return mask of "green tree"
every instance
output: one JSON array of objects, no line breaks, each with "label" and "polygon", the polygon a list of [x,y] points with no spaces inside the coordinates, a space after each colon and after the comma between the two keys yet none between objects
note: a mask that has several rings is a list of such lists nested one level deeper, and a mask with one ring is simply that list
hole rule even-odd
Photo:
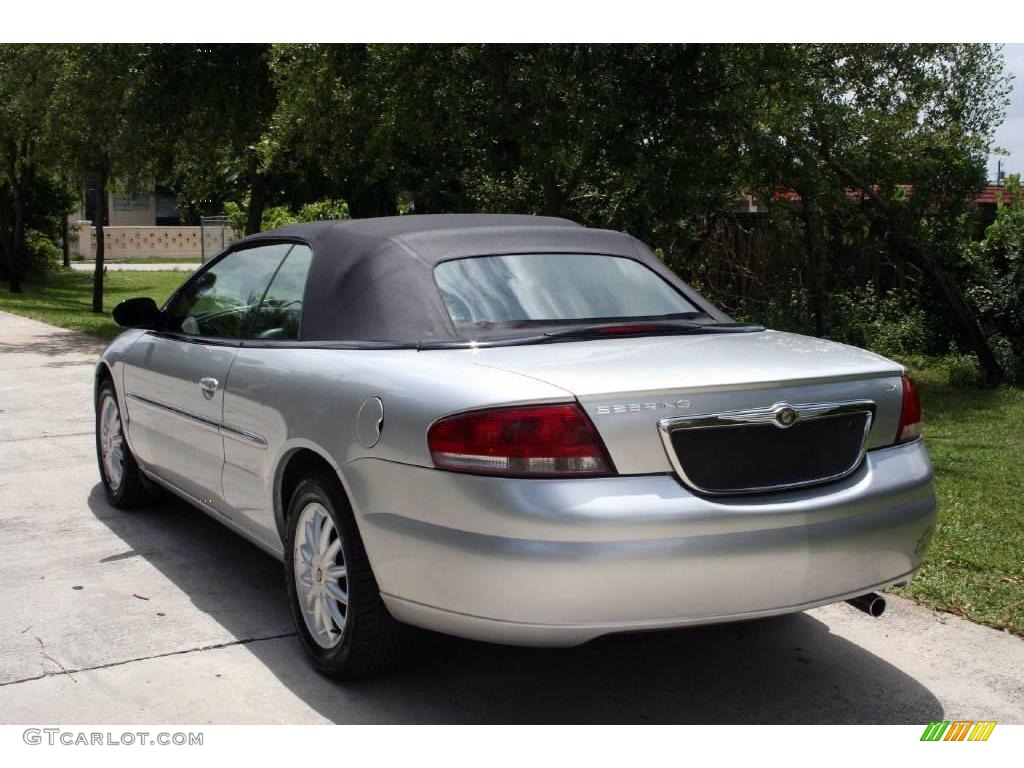
[{"label": "green tree", "polygon": [[1008,360],[1014,367],[1014,376],[1019,381],[1024,380],[1024,202],[1019,175],[1011,175],[999,196],[995,220],[987,227],[981,240],[968,243],[965,250],[973,270],[968,289],[968,294],[973,304],[978,307],[984,323],[998,333],[1009,351]]},{"label": "green tree", "polygon": [[[396,137],[403,126],[394,125],[394,118],[386,104],[388,90],[401,85],[389,78],[374,45],[279,45],[272,50],[269,63],[278,100],[266,136],[260,147],[264,164],[271,167],[305,167],[306,180],[319,188],[319,197],[340,197],[347,201],[354,217],[397,214],[398,202],[408,160],[402,156]],[[438,129],[438,121],[419,124],[420,131],[431,132]]]},{"label": "green tree", "polygon": [[107,196],[114,179],[131,191],[147,180],[153,170],[150,149],[159,143],[160,133],[142,109],[145,80],[140,76],[150,46],[118,44],[63,45],[53,53],[63,60],[62,76],[52,97],[62,116],[58,136],[62,151],[61,166],[76,179],[94,182],[96,191],[96,246],[92,304],[93,312],[100,313],[103,309],[103,280],[105,249],[104,227],[107,214]]},{"label": "green tree", "polygon": [[146,59],[144,70],[146,113],[166,129],[166,140],[159,149],[158,159],[162,177],[170,179],[185,196],[185,203],[201,213],[226,200],[246,201],[245,233],[259,232],[264,207],[274,200],[279,180],[261,148],[276,101],[268,64],[269,44],[173,44],[153,46]]},{"label": "green tree", "polygon": [[673,244],[680,237],[680,223],[701,211],[725,208],[732,192],[740,134],[733,126],[748,97],[749,79],[739,65],[749,54],[743,49],[718,46],[495,45],[359,46],[276,45],[270,62],[280,97],[267,144],[319,158],[324,175],[336,179],[355,216],[393,213],[397,198],[408,199],[417,211],[508,210],[573,216],[597,225],[626,226],[642,237],[654,233]]},{"label": "green tree", "polygon": [[44,207],[31,205],[34,197],[37,203],[45,199],[49,184],[45,171],[52,159],[55,149],[54,133],[60,117],[50,97],[60,74],[60,63],[51,46],[0,44],[0,256],[7,273],[10,292],[19,292],[26,267],[29,228],[52,213]]},{"label": "green tree", "polygon": [[769,46],[762,75],[763,92],[770,95],[745,123],[750,132],[745,167],[751,181],[767,198],[780,186],[796,190],[801,197],[816,316],[822,331],[826,275],[837,265],[820,253],[822,239],[835,243],[842,233],[828,223],[845,219],[847,227],[869,227],[881,233],[891,255],[919,266],[959,333],[974,350],[990,382],[999,382],[1004,373],[958,281],[967,266],[960,255],[958,223],[985,182],[985,163],[995,129],[1004,114],[1009,83],[999,49],[984,45],[833,45]]}]

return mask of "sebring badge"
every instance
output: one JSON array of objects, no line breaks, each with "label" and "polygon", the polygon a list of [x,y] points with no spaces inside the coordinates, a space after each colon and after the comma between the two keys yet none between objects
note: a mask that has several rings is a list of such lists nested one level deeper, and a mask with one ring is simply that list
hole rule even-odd
[{"label": "sebring badge", "polygon": [[656,411],[670,409],[686,409],[690,408],[691,404],[689,400],[677,400],[675,401],[661,401],[634,403],[603,405],[596,408],[595,413],[599,415],[632,413],[646,411]]}]

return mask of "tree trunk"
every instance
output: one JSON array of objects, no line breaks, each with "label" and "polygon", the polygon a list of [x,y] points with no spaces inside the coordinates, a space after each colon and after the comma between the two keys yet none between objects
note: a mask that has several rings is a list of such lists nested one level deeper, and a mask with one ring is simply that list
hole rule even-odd
[{"label": "tree trunk", "polygon": [[0,231],[0,264],[3,268],[3,272],[0,272],[0,277],[9,277],[9,272],[11,259],[10,252],[11,254],[10,240],[7,231]]},{"label": "tree trunk", "polygon": [[385,184],[378,182],[368,186],[361,186],[352,190],[346,198],[349,205],[349,210],[351,218],[361,218],[396,215],[398,211],[396,199],[390,192]]},{"label": "tree trunk", "polygon": [[956,282],[940,264],[915,243],[901,233],[892,232],[892,236],[904,249],[937,286],[952,313],[957,326],[971,345],[977,357],[985,376],[986,383],[994,386],[1004,381],[1005,373],[995,356],[973,312]]},{"label": "tree trunk", "polygon": [[4,184],[0,186],[0,265],[3,269],[3,277],[8,277],[13,258],[12,237],[13,207],[11,203],[9,185]]},{"label": "tree trunk", "polygon": [[553,171],[547,168],[542,175],[542,214],[550,216],[561,216],[565,215],[564,211],[565,205],[565,198],[562,190]]},{"label": "tree trunk", "polygon": [[266,184],[265,179],[262,174],[258,174],[254,180],[251,189],[245,229],[245,234],[248,235],[260,232],[262,228],[262,218],[266,203]]},{"label": "tree trunk", "polygon": [[26,215],[23,194],[15,181],[12,197],[14,215],[13,219],[10,260],[9,289],[11,293],[22,293],[22,268],[26,260]]},{"label": "tree trunk", "polygon": [[12,150],[5,159],[7,179],[7,188],[6,201],[9,205],[10,218],[5,239],[5,249],[7,253],[9,270],[8,279],[10,293],[22,293],[21,281],[25,250],[25,209],[23,193],[24,187],[24,174],[19,174],[19,162],[16,154]]},{"label": "tree trunk", "polygon": [[813,207],[810,197],[806,190],[800,191],[806,255],[812,285],[811,298],[815,329],[815,336],[824,337],[825,333],[824,311],[825,295],[823,284],[823,271],[822,266],[819,262],[815,233],[815,219]]},{"label": "tree trunk", "polygon": [[68,216],[66,213],[62,215],[62,221],[61,242],[63,261],[63,267],[66,269],[70,267],[69,225],[68,220]]},{"label": "tree trunk", "polygon": [[107,173],[104,169],[99,175],[97,182],[96,221],[95,220],[96,241],[95,264],[93,280],[92,312],[96,313],[103,313],[103,291],[105,244],[104,239],[104,219],[106,211],[107,193],[107,186],[108,182]]},{"label": "tree trunk", "polygon": [[266,177],[259,167],[259,159],[255,149],[250,148],[248,159],[248,176],[250,184],[250,193],[246,219],[245,234],[248,235],[260,232],[262,228],[262,217],[266,203]]}]

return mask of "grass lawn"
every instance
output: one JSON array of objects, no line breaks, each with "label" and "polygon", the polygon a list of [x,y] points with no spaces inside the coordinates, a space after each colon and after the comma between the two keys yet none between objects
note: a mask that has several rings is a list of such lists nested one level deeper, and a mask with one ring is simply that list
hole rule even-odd
[{"label": "grass lawn", "polygon": [[[920,573],[907,587],[895,591],[934,607],[964,616],[974,621],[1024,635],[1024,388],[977,389],[951,386],[941,362],[912,370],[920,385],[925,415],[925,437],[935,467],[940,504],[938,528]],[[0,288],[0,309],[110,339],[119,332],[108,313],[118,301],[135,296],[151,296],[160,304],[188,277],[185,273],[164,271],[146,272],[109,271],[106,280],[105,315],[91,313],[91,273],[62,271],[51,276],[44,284],[27,283],[23,295],[12,295]]]},{"label": "grass lawn", "polygon": [[110,311],[119,301],[138,296],[151,296],[161,305],[188,276],[187,272],[163,271],[108,271],[104,288],[104,314],[94,314],[91,310],[93,273],[61,270],[50,275],[45,282],[25,282],[22,294],[11,294],[4,288],[0,290],[0,309],[75,330],[81,331],[104,338],[112,338],[122,331],[111,319]]},{"label": "grass lawn", "polygon": [[949,386],[941,365],[912,371],[920,385],[925,421],[925,437],[935,469],[939,499],[939,523],[921,571],[907,587],[895,591],[942,610],[962,615],[974,621],[1024,635],[1024,388],[975,389]]}]

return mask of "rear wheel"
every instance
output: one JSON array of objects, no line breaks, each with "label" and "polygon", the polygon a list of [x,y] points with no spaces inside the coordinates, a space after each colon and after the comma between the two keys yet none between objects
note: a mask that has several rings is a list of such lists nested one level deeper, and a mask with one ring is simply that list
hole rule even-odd
[{"label": "rear wheel", "polygon": [[392,617],[383,603],[352,513],[338,481],[326,472],[315,472],[297,485],[289,506],[287,539],[285,550],[285,573],[290,604],[295,624],[304,645],[318,671],[337,678],[353,679],[378,673],[394,667],[400,660],[405,644],[407,628]]},{"label": "rear wheel", "polygon": [[124,429],[114,385],[109,379],[105,379],[98,389],[96,403],[96,445],[99,470],[108,502],[118,508],[129,508],[137,506],[147,498],[144,480],[124,436]]}]

